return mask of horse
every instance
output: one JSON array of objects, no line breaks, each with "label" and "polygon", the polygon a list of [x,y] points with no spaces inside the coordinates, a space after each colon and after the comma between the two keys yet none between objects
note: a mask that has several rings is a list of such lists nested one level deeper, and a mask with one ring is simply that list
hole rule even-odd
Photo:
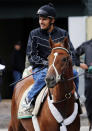
[{"label": "horse", "polygon": [[[68,80],[73,77],[72,60],[69,51],[68,39],[66,36],[63,41],[58,43],[54,43],[50,37],[50,43],[51,49],[52,47],[51,53],[48,57],[48,69],[47,74],[45,79],[46,83],[46,85],[48,88],[48,93],[41,108],[39,113],[37,117],[38,123],[39,123],[40,131],[80,131],[80,119],[78,111],[77,102],[75,105],[75,94],[74,96],[75,90],[75,85],[72,78],[72,80]],[[12,99],[11,112],[11,120],[8,129],[8,131],[34,131],[34,129],[31,118],[25,119],[17,119],[17,115],[20,101],[24,92],[30,85],[34,83],[32,76],[26,79],[25,79],[17,84],[14,91]],[[53,110],[54,108],[54,112],[53,114]],[[76,106],[76,110],[75,108]]]}]

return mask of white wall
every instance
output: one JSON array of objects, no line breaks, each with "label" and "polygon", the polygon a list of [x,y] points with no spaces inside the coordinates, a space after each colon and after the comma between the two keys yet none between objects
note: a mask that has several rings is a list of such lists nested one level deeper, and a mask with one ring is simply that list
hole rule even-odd
[{"label": "white wall", "polygon": [[87,17],[86,23],[87,33],[87,40],[88,40],[92,39],[92,16],[88,16],[90,17]]},{"label": "white wall", "polygon": [[68,27],[70,38],[72,42],[74,47],[77,48],[82,42],[86,41],[86,17],[69,17],[68,20]]}]

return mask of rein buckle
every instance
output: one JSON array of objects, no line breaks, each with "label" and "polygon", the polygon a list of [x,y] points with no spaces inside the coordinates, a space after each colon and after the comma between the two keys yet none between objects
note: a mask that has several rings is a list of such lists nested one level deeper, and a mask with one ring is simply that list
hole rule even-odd
[{"label": "rein buckle", "polygon": [[65,98],[68,99],[72,98],[71,97],[71,93],[67,93],[66,95],[65,93]]}]

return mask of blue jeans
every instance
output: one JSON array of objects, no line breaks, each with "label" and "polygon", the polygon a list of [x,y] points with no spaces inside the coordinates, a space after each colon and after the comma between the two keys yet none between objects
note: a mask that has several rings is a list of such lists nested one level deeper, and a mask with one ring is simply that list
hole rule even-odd
[{"label": "blue jeans", "polygon": [[[42,69],[42,70],[38,72],[33,75],[34,80],[34,84],[31,90],[28,92],[27,97],[29,101],[37,95],[40,90],[44,87],[46,83],[45,84],[45,79],[47,72],[47,68],[46,68]],[[35,72],[39,70],[40,70],[39,66],[38,68],[36,68],[31,72]]]},{"label": "blue jeans", "polygon": [[18,71],[14,70],[13,73],[14,82],[15,82],[21,79],[22,77],[22,73]]},{"label": "blue jeans", "polygon": [[[37,95],[40,90],[44,87],[46,83],[45,84],[45,79],[47,72],[47,68],[44,68],[44,69],[40,71],[33,75],[34,80],[34,84],[32,88],[28,93],[27,95],[28,101],[29,101]],[[76,90],[78,90],[79,80],[78,76],[75,80],[74,78],[74,81],[76,86]],[[74,76],[78,75],[78,72],[75,70],[73,70],[73,72]],[[35,72],[37,71],[40,70],[40,68],[36,68],[32,71]]]},{"label": "blue jeans", "polygon": [[[77,93],[78,93],[79,83],[79,77],[78,77],[74,79],[74,81],[76,88]],[[78,75],[78,72],[74,69],[73,68],[73,73],[74,77]]]}]

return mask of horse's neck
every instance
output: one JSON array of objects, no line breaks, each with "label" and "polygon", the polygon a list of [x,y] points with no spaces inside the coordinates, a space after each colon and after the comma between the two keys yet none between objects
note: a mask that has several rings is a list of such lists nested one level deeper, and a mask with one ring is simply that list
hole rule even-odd
[{"label": "horse's neck", "polygon": [[[55,104],[55,105],[64,117],[68,117],[71,113],[72,114],[74,107],[74,95],[71,95],[73,96],[69,99],[67,99],[65,97],[66,93],[68,93],[72,91],[73,90],[73,86],[74,86],[73,82],[66,82],[62,84],[60,83],[55,86],[55,88],[53,88],[53,98],[54,102],[62,101],[63,102],[59,103]],[[63,101],[65,98],[67,100]]]}]

